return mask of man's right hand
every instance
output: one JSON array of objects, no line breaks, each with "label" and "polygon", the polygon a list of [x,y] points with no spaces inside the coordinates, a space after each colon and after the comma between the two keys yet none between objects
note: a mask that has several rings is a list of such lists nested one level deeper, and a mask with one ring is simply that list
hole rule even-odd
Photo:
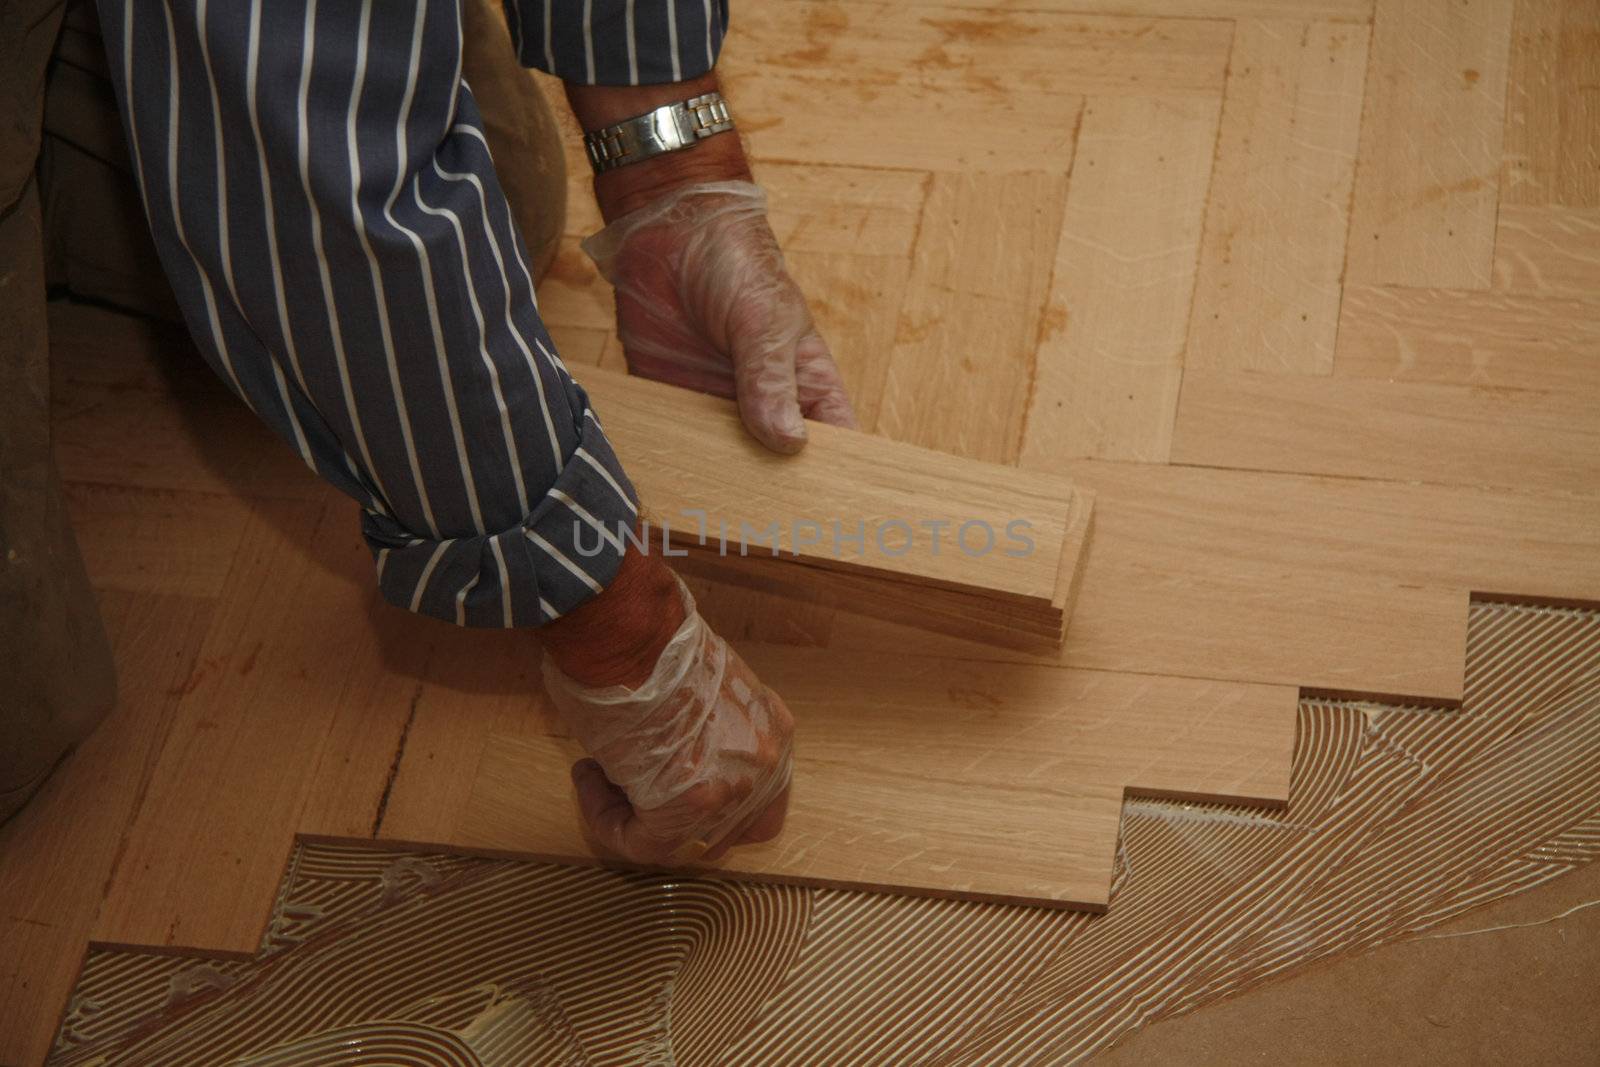
[{"label": "man's right hand", "polygon": [[613,582],[590,602],[539,631],[546,647],[545,680],[559,713],[591,756],[572,768],[580,808],[594,842],[604,850],[636,863],[669,866],[717,859],[733,844],[771,839],[781,828],[787,805],[792,756],[793,719],[785,705],[700,617],[688,592],[660,560],[629,549]]}]

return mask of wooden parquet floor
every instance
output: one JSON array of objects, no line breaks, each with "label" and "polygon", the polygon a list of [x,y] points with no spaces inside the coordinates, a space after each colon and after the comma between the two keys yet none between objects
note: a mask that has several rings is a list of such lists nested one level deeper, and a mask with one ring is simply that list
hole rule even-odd
[{"label": "wooden parquet floor", "polygon": [[[787,254],[841,363],[868,431],[966,456],[1066,474],[1098,493],[1097,530],[1068,641],[1054,665],[1080,672],[1251,688],[1401,696],[1447,703],[1460,697],[1467,602],[1473,592],[1595,603],[1600,594],[1600,5],[1592,0],[1045,0],[756,0],[738,5],[722,71]],[[0,1064],[41,1059],[87,940],[253,951],[295,832],[448,842],[458,831],[487,739],[516,732],[533,711],[538,653],[526,634],[463,633],[409,619],[379,604],[353,513],[239,408],[177,339],[103,311],[63,307],[54,318],[56,445],[72,511],[120,661],[122,704],[0,836]],[[758,593],[706,588],[713,621],[782,673],[825,651],[859,664],[891,650],[950,663],[1028,658],[801,602],[777,612]],[[541,295],[542,311],[568,364],[621,367],[608,291],[576,246],[597,224],[574,138],[569,236]]]}]

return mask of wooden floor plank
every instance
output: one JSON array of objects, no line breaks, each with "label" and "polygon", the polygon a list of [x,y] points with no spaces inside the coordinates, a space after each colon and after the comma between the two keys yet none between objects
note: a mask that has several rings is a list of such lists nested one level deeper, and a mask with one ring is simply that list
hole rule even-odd
[{"label": "wooden floor plank", "polygon": [[1164,462],[1169,448],[1218,118],[1217,100],[1096,99],[1086,107],[1036,363],[1037,368],[1019,455],[1022,466],[1047,470],[1077,456]]},{"label": "wooden floor plank", "polygon": [[610,438],[658,529],[675,528],[677,545],[703,538],[732,545],[732,554],[785,555],[787,559],[767,559],[771,570],[829,570],[849,578],[873,580],[877,601],[913,605],[924,590],[930,604],[944,604],[946,592],[982,598],[1000,608],[1060,617],[1057,589],[1071,522],[1079,508],[1071,483],[1058,477],[968,460],[825,425],[813,425],[808,446],[796,456],[777,456],[747,436],[731,403],[597,370],[579,376],[598,408],[607,411]]},{"label": "wooden floor plank", "polygon": [[[1097,493],[1096,531],[1069,636],[1057,660],[1074,666],[1286,683],[1328,690],[1377,691],[1442,699],[1460,697],[1466,598],[1469,592],[1600,600],[1600,494],[1535,493],[1252,472],[1086,461],[1069,466],[1073,480]],[[843,649],[905,647],[913,632],[841,611],[834,620],[830,644]],[[1008,654],[969,642],[923,637],[918,648],[956,657],[981,658]]]},{"label": "wooden floor plank", "polygon": [[1153,577],[1147,554],[1108,553],[1110,561],[1086,572],[1071,634],[1058,659],[1067,666],[1112,670],[1177,672],[1190,677],[1238,679],[1303,687],[1315,691],[1445,703],[1459,702],[1463,687],[1461,659],[1465,647],[1467,596],[1444,588],[1418,588],[1349,576],[1318,578],[1248,562],[1198,567],[1174,577],[1175,567],[1164,563]]},{"label": "wooden floor plank", "polygon": [[985,11],[1003,11],[1011,9],[1052,12],[1177,18],[1225,19],[1274,18],[1368,22],[1372,13],[1372,0],[907,0],[912,4],[930,8],[961,8]]},{"label": "wooden floor plank", "polygon": [[889,355],[895,347],[899,310],[906,294],[910,269],[910,254],[868,255],[799,250],[785,254],[789,269],[806,297],[819,333],[825,339],[844,379],[861,430],[872,433],[879,428],[891,364]]},{"label": "wooden floor plank", "polygon": [[914,248],[932,178],[921,172],[863,167],[827,166],[757,161],[759,182],[769,197],[769,221],[786,255],[797,253],[846,254],[865,256],[910,256]]},{"label": "wooden floor plank", "polygon": [[807,297],[819,331],[828,343],[845,379],[861,428],[871,433],[878,425],[901,304],[905,295],[925,203],[933,177],[915,172],[758,162],[759,178],[770,197],[770,220],[792,274]]},{"label": "wooden floor plank", "polygon": [[294,832],[370,833],[415,685],[406,677],[406,664],[426,660],[426,621],[377,605],[369,555],[355,528],[355,507],[327,492],[320,502],[264,501],[249,525],[192,675],[187,677],[143,805],[135,816],[93,933],[98,940],[254,951]]},{"label": "wooden floor plank", "polygon": [[152,772],[185,680],[189,677],[213,608],[210,600],[151,591],[104,590],[98,596],[115,654],[119,685],[119,704],[88,738],[59,765],[30,803],[0,829],[0,1004],[0,1064],[36,1064],[43,1061],[88,942],[106,883],[118,863],[126,826],[150,786]]},{"label": "wooden floor plank", "polygon": [[[797,751],[797,783],[784,833],[776,842],[736,850],[718,869],[736,875],[1099,908],[1108,901],[1121,799],[1126,792],[1284,802],[1297,694],[1293,689],[1034,667],[762,649],[752,663],[794,709],[802,741]],[[566,771],[577,751],[562,737],[533,731],[490,737],[454,844],[575,858],[589,855],[573,816]]]},{"label": "wooden floor plank", "polygon": [[66,483],[62,488],[78,544],[96,589],[214,599],[222,592],[250,512],[250,503],[233,496],[177,490],[146,489],[103,484]]},{"label": "wooden floor plank", "polygon": [[934,175],[890,354],[877,430],[896,440],[989,462],[1015,463],[1039,334],[1041,313],[1050,285],[1067,186],[1066,176],[1043,173]]},{"label": "wooden floor plank", "polygon": [[1350,24],[1249,20],[1238,23],[1231,57],[1184,365],[1190,368],[1328,374],[1332,366],[1366,68],[1368,28]]},{"label": "wooden floor plank", "polygon": [[590,259],[580,248],[581,237],[569,235],[562,238],[559,250],[548,272],[538,287],[540,316],[555,337],[562,328],[578,328],[589,331],[615,332],[615,302],[611,288],[600,275]]},{"label": "wooden floor plank", "polygon": [[[1128,19],[1036,12],[979,14],[896,3],[835,3],[801,0],[765,8],[762,18],[729,37],[719,71],[754,158],[962,172],[1064,171],[1071,157],[1078,97],[1085,95],[1215,96],[1221,85],[1232,27],[1225,21]],[[928,137],[929,117],[958,136]]]},{"label": "wooden floor plank", "polygon": [[1600,396],[1600,301],[1512,293],[1350,286],[1345,288],[1341,305],[1335,373],[1343,376],[1537,390],[1558,394]]},{"label": "wooden floor plank", "polygon": [[[1050,660],[1073,667],[1303,686],[1318,690],[1408,696],[1448,702],[1461,698],[1468,589],[1600,589],[1600,569],[1579,562],[1600,551],[1600,534],[1589,519],[1592,501],[1562,501],[1560,507],[1532,508],[1529,529],[1516,527],[1521,497],[1347,480],[1089,461],[1070,465],[1075,479],[1097,493],[1096,528],[1066,643]],[[833,621],[830,648],[890,651],[914,643],[925,652],[961,659],[1043,659],[915,631],[841,610]]]},{"label": "wooden floor plank", "polygon": [[1174,463],[1463,485],[1564,491],[1600,491],[1600,408],[1591,396],[1349,378],[1319,381],[1290,376],[1191,373],[1186,375],[1172,451]]},{"label": "wooden floor plank", "polygon": [[170,393],[85,384],[68,392],[57,389],[52,401],[56,458],[63,481],[92,482],[148,489],[231,495],[247,484],[253,494],[305,501],[317,498],[325,491],[291,446],[281,441],[221,386],[192,350],[179,350],[175,355],[194,359],[194,372],[206,386],[192,395],[193,403],[175,404]]},{"label": "wooden floor plank", "polygon": [[540,669],[541,654],[534,637],[523,631],[458,631],[442,633],[428,662],[419,668],[408,727],[376,835],[393,841],[446,842],[464,812],[486,738],[492,734],[554,729],[555,720],[544,693]]},{"label": "wooden floor plank", "polygon": [[1354,283],[1483,289],[1490,283],[1505,108],[1505,86],[1513,0],[1377,0],[1347,259],[1347,280]]},{"label": "wooden floor plank", "polygon": [[1600,3],[1595,0],[1517,0],[1513,22],[1507,95],[1503,200],[1508,203],[1600,208],[1600,99],[1593,88],[1600,83]]},{"label": "wooden floor plank", "polygon": [[1089,561],[1107,544],[1131,560],[1165,561],[1174,574],[1234,566],[1251,562],[1286,575],[1303,575],[1326,580],[1377,580],[1399,587],[1600,598],[1600,524],[1595,523],[1600,494],[1520,492],[1240,471],[1081,462],[1070,469],[1074,480],[1097,491],[1103,527]]},{"label": "wooden floor plank", "polygon": [[1575,209],[1507,204],[1501,209],[1495,252],[1495,288],[1510,292],[1592,299],[1600,292],[1600,209]]}]

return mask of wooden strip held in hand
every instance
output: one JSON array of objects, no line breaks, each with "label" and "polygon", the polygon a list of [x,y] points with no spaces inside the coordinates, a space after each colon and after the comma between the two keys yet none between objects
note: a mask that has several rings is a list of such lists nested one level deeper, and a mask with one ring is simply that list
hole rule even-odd
[{"label": "wooden strip held in hand", "polygon": [[[809,445],[795,457],[769,453],[744,431],[733,403],[600,369],[584,369],[581,379],[652,521],[674,529],[674,545],[697,542],[703,528],[711,537],[705,554],[720,555],[718,531],[725,530],[733,558],[743,542],[751,556],[725,562],[730,573],[749,573],[758,558],[772,557],[770,570],[785,582],[826,569],[853,581],[871,579],[851,606],[867,611],[881,595],[901,614],[921,601],[948,606],[954,593],[980,598],[985,611],[1018,618],[1028,628],[1059,632],[1091,520],[1092,500],[1065,478],[969,460],[822,424],[809,422]],[[865,528],[865,544],[858,546],[840,537]],[[817,541],[807,543],[808,523],[816,525]]]}]

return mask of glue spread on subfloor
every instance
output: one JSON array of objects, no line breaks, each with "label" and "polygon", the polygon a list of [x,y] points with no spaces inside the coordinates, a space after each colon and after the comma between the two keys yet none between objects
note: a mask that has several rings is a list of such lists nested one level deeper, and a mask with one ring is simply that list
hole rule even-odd
[{"label": "glue spread on subfloor", "polygon": [[1312,962],[1416,934],[1473,907],[1540,884],[1600,856],[1600,613],[1480,602],[1471,611],[1465,702],[1454,712],[1308,699],[1301,702],[1292,795],[1286,812],[1134,799],[1125,806],[1111,906],[1105,915],[826,889],[658,878],[547,864],[409,855],[350,845],[301,844],[279,897],[281,917],[258,961],[226,965],[231,984],[164,1007],[166,980],[184,961],[124,952],[91,953],[51,1065],[230,1063],[324,1035],[429,1027],[439,1032],[437,1062],[494,1065],[548,1037],[551,1051],[523,1062],[726,1064],[1074,1062],[1143,1024],[1192,1009]]}]

